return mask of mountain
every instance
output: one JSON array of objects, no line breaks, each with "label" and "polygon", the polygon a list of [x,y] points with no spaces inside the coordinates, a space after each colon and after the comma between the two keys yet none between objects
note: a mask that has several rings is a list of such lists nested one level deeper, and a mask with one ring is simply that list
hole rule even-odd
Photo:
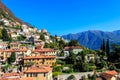
[{"label": "mountain", "polygon": [[9,10],[0,0],[0,18],[8,18],[12,17],[10,18],[22,24],[23,22],[23,21],[17,18],[11,11],[12,10]]},{"label": "mountain", "polygon": [[74,34],[63,35],[62,37],[65,39],[70,40],[77,40],[81,43],[80,44],[88,48],[93,49],[99,49],[101,44],[102,44],[103,39],[106,39],[104,40],[109,39],[111,44],[115,43],[120,44],[120,30],[118,30],[111,32],[107,32],[96,30],[90,30],[88,31],[82,32]]}]

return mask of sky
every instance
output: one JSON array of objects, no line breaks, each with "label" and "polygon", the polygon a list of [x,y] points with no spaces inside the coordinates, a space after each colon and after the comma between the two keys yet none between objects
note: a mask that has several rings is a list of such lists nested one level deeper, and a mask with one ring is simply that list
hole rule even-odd
[{"label": "sky", "polygon": [[46,29],[53,35],[63,35],[71,33],[76,33],[85,31],[90,30],[96,30],[109,31],[120,30],[120,0],[2,0],[5,5],[14,13],[16,17],[20,18],[22,20],[31,24],[39,29]]}]

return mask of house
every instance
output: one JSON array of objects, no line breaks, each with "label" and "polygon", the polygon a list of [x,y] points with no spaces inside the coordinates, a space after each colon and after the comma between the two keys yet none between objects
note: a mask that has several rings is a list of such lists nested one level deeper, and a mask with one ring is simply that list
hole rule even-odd
[{"label": "house", "polygon": [[0,49],[7,49],[8,48],[8,44],[6,43],[1,43],[0,45]]},{"label": "house", "polygon": [[7,50],[0,49],[0,60],[4,61],[8,59],[13,51],[14,53],[15,51],[16,57],[16,62],[20,60],[19,59],[26,55],[28,50],[25,46],[24,48],[16,49],[5,49]]},{"label": "house", "polygon": [[29,76],[29,78],[25,78],[24,75],[24,73],[22,72],[18,73],[16,72],[10,72],[12,73],[6,73],[2,74],[2,77],[1,75],[0,80],[36,80],[34,78],[30,78]]},{"label": "house", "polygon": [[56,63],[56,56],[46,56],[42,55],[38,56],[33,55],[35,56],[31,55],[33,56],[26,56],[24,57],[24,61],[25,65],[29,62],[33,62],[35,64],[40,64],[43,65],[41,64],[52,66]]},{"label": "house", "polygon": [[86,56],[85,57],[88,62],[91,60],[94,60],[95,58],[95,54],[86,54]]},{"label": "house", "polygon": [[71,51],[75,54],[77,54],[83,50],[81,46],[72,46],[68,47],[65,47],[64,50],[64,55],[65,57],[69,56],[69,52]]},{"label": "house", "polygon": [[17,39],[17,37],[20,35],[18,33],[14,32],[12,32],[11,35],[12,39],[18,40]]},{"label": "house", "polygon": [[35,34],[34,37],[35,39],[39,39],[40,37],[40,35],[39,34]]},{"label": "house", "polygon": [[[35,45],[38,45],[45,44],[42,40],[36,39],[38,40],[34,40]],[[43,45],[43,47],[44,47],[44,46]]]},{"label": "house", "polygon": [[49,32],[45,29],[42,29],[41,31],[42,33],[46,33]]},{"label": "house", "polygon": [[101,77],[106,80],[118,80],[118,73],[114,70],[110,71],[107,71],[100,74],[100,78]]},{"label": "house", "polygon": [[25,71],[24,72],[25,77],[35,78],[33,79],[35,80],[52,80],[52,68],[50,66],[46,65],[40,65],[36,64],[38,65],[34,65],[29,68]]},{"label": "house", "polygon": [[[41,55],[50,56],[56,56],[57,52],[57,51],[51,48],[38,48],[33,51],[36,55]],[[36,46],[39,47],[44,47],[42,46]],[[37,53],[38,54],[36,54],[36,53]]]},{"label": "house", "polygon": [[10,43],[10,49],[15,49],[15,50],[19,49],[21,44],[18,42],[14,42]]},{"label": "house", "polygon": [[28,26],[23,24],[22,27],[23,32],[28,33],[29,31]]},{"label": "house", "polygon": [[[57,52],[57,51],[51,48],[44,48],[44,44],[45,44],[43,41],[39,40],[35,40],[35,44],[36,46],[34,51],[32,52],[36,55],[39,55],[52,56],[56,56]],[[38,54],[36,54],[36,53],[37,53]]]}]

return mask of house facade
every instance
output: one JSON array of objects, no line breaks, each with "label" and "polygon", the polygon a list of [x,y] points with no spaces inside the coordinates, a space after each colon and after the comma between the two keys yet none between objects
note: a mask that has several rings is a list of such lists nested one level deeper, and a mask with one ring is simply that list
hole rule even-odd
[{"label": "house facade", "polygon": [[25,56],[24,59],[24,64],[27,64],[27,62],[33,62],[35,64],[40,64],[43,65],[41,64],[52,66],[56,63],[56,56],[45,56],[43,55],[39,56],[35,56],[31,55],[33,56]]},{"label": "house facade", "polygon": [[45,65],[34,65],[32,66],[25,71],[24,72],[25,77],[30,77],[35,79],[33,80],[53,80],[52,77],[52,68],[49,67],[51,66]]}]

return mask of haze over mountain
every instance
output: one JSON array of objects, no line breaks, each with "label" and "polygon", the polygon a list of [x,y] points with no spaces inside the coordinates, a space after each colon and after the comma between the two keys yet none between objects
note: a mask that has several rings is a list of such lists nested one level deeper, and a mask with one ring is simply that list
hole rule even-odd
[{"label": "haze over mountain", "polygon": [[89,48],[94,49],[99,49],[102,43],[103,39],[106,39],[104,40],[109,39],[110,40],[110,44],[116,43],[119,44],[120,42],[120,30],[118,30],[111,32],[107,32],[96,30],[89,30],[87,31],[74,34],[63,35],[62,37],[65,39],[70,40],[78,40],[80,43],[82,45]]}]

